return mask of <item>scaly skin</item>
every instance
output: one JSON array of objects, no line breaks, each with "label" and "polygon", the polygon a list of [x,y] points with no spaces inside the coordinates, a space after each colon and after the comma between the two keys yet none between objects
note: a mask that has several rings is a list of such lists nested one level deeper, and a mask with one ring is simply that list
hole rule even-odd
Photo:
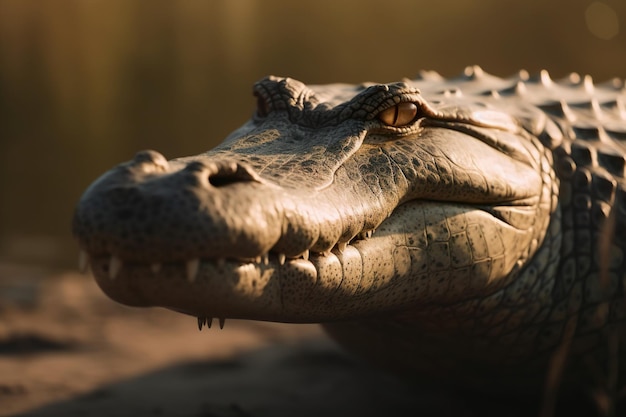
[{"label": "scaly skin", "polygon": [[295,322],[320,322],[346,348],[389,367],[478,388],[541,391],[547,372],[564,355],[569,359],[564,381],[583,384],[591,361],[604,372],[612,367],[624,335],[624,265],[626,205],[624,144],[626,137],[626,94],[621,79],[593,87],[590,78],[573,76],[556,84],[544,72],[533,78],[524,73],[502,80],[473,66],[460,77],[447,80],[432,72],[424,72],[417,80],[388,84],[306,86],[296,80],[270,77],[254,86],[259,103],[257,114],[214,149],[200,155],[167,161],[155,151],[140,151],[132,161],[117,166],[97,180],[80,199],[74,218],[74,232],[101,288],[113,299],[134,306],[161,306],[199,317],[200,327],[213,317]]}]

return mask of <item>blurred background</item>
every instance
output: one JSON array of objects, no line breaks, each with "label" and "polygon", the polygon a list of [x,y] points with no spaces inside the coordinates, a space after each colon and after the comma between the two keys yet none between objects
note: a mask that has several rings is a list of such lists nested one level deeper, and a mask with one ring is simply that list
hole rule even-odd
[{"label": "blurred background", "polygon": [[250,94],[254,81],[268,74],[290,76],[308,83],[379,81],[388,82],[415,75],[419,69],[434,69],[447,76],[459,74],[466,65],[479,64],[489,72],[505,76],[524,68],[532,72],[546,67],[557,79],[573,71],[590,74],[597,80],[626,76],[626,2],[622,0],[591,1],[585,0],[466,1],[372,0],[256,0],[0,0],[0,261],[64,267],[74,265],[77,249],[69,233],[73,207],[83,190],[99,175],[119,162],[130,159],[138,149],[154,148],[170,158],[202,152],[212,147],[251,115],[255,103]]}]

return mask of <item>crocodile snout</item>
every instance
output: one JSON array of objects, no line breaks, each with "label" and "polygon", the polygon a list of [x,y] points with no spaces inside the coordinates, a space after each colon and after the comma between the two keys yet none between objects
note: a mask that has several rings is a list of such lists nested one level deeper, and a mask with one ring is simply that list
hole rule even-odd
[{"label": "crocodile snout", "polygon": [[262,179],[245,163],[229,160],[173,160],[168,162],[160,153],[153,151],[141,151],[130,161],[116,167],[101,177],[85,192],[76,209],[73,226],[82,247],[92,254],[113,254],[130,261],[176,260],[194,257],[226,258],[254,258],[268,251],[280,236],[281,224],[273,201],[277,188]]}]

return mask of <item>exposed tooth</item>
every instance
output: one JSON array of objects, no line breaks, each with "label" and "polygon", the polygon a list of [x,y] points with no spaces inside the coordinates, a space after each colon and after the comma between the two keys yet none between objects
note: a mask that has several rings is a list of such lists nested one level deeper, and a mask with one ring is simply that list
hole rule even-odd
[{"label": "exposed tooth", "polygon": [[309,251],[308,249],[306,250],[302,253],[302,258],[306,261],[308,261],[309,257]]},{"label": "exposed tooth", "polygon": [[207,320],[205,317],[197,317],[198,329],[201,331],[203,327]]},{"label": "exposed tooth", "polygon": [[200,262],[199,258],[195,258],[186,262],[186,275],[188,282],[192,283],[196,280],[198,271],[199,269]]},{"label": "exposed tooth", "polygon": [[111,258],[109,266],[109,277],[112,281],[116,278],[120,271],[122,267],[122,261],[117,257],[113,255]]},{"label": "exposed tooth", "polygon": [[359,233],[359,238],[362,239],[367,239],[372,237],[373,231],[374,230],[369,230],[367,231],[363,231]]},{"label": "exposed tooth", "polygon": [[163,264],[158,263],[154,263],[150,265],[150,268],[153,273],[153,274],[157,274],[160,272],[162,265]]},{"label": "exposed tooth", "polygon": [[225,318],[221,317],[219,319],[219,323],[220,329],[223,329],[225,324]]},{"label": "exposed tooth", "polygon": [[205,321],[208,328],[211,328],[213,319],[212,317],[208,317],[204,319],[206,320]]},{"label": "exposed tooth", "polygon": [[286,256],[284,253],[279,253],[278,256],[278,260],[280,265],[284,265],[285,264]]},{"label": "exposed tooth", "polygon": [[79,271],[82,273],[86,273],[88,269],[89,265],[89,258],[87,252],[83,250],[80,250],[79,255],[79,261],[78,265],[79,267]]},{"label": "exposed tooth", "polygon": [[269,263],[269,255],[270,254],[266,253],[265,254],[264,253],[262,257],[263,263],[264,265],[268,265]]},{"label": "exposed tooth", "polygon": [[347,246],[347,242],[338,242],[337,247],[340,254],[342,254],[345,250]]},{"label": "exposed tooth", "polygon": [[260,264],[262,260],[262,257],[261,256],[257,256],[255,259],[255,263],[258,264]]}]

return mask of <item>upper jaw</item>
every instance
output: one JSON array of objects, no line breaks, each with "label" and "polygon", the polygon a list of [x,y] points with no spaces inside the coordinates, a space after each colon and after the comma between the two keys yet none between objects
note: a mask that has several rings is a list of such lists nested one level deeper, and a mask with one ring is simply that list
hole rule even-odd
[{"label": "upper jaw", "polygon": [[145,151],[137,154],[132,161],[119,165],[98,179],[85,193],[77,206],[73,221],[73,230],[83,250],[91,256],[111,256],[122,261],[149,264],[197,259],[252,261],[265,259],[273,252],[279,261],[285,257],[307,257],[309,251],[316,253],[328,253],[334,248],[342,249],[349,241],[365,236],[387,217],[387,213],[371,214],[379,209],[367,206],[365,199],[357,205],[358,209],[347,212],[336,202],[345,199],[352,202],[359,196],[339,195],[331,188],[313,193],[306,189],[285,189],[261,177],[244,163],[231,160],[195,159],[166,161],[158,152]]}]

